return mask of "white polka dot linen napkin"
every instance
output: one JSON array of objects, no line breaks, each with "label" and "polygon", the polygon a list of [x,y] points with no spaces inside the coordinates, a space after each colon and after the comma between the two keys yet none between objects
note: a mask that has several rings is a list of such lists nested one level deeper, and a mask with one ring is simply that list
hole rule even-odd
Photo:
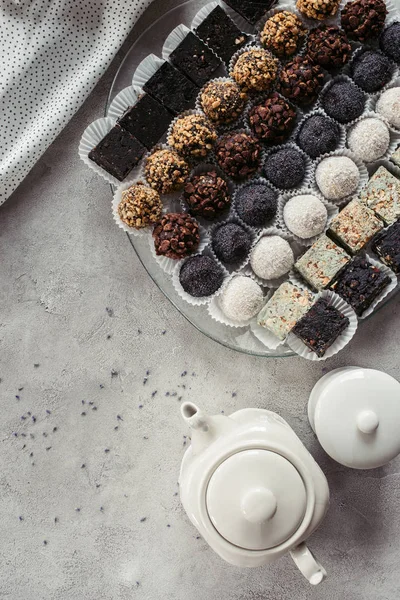
[{"label": "white polka dot linen napkin", "polygon": [[134,24],[152,0],[0,0],[0,205],[6,200],[78,109],[104,72]]}]

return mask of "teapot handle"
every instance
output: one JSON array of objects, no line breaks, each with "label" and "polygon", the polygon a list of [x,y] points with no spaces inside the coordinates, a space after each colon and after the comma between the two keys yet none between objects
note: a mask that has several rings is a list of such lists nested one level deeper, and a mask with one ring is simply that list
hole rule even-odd
[{"label": "teapot handle", "polygon": [[327,574],[325,570],[322,566],[316,559],[305,543],[303,542],[289,552],[297,567],[313,586],[322,582],[325,578]]}]

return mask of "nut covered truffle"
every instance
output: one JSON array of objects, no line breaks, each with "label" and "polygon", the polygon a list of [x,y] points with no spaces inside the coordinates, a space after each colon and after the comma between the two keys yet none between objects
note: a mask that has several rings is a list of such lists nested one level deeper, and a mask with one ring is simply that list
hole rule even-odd
[{"label": "nut covered truffle", "polygon": [[337,27],[333,26],[321,25],[310,31],[307,41],[306,54],[313,62],[328,70],[341,68],[349,60],[352,50],[349,41],[344,31]]},{"label": "nut covered truffle", "polygon": [[212,257],[201,255],[197,255],[187,259],[180,269],[179,278],[180,283],[185,292],[194,297],[202,298],[210,296],[216,292],[222,285],[224,278],[224,273],[222,268]]},{"label": "nut covered truffle", "polygon": [[168,142],[178,153],[184,156],[201,157],[205,157],[212,148],[215,142],[217,135],[209,120],[204,116],[200,114],[190,114],[178,118],[174,123],[169,137]]},{"label": "nut covered truffle", "polygon": [[291,56],[297,52],[305,38],[307,30],[303,23],[296,15],[289,11],[283,10],[273,15],[266,21],[260,36],[263,46],[272,51],[279,57],[287,57]]},{"label": "nut covered truffle", "polygon": [[267,91],[272,87],[277,77],[279,61],[273,57],[271,53],[263,49],[254,47],[243,52],[236,61],[230,74],[237,83],[246,91]]},{"label": "nut covered truffle", "polygon": [[323,84],[324,75],[319,65],[314,65],[308,57],[297,56],[289,63],[284,66],[280,74],[278,84],[278,90],[281,94],[299,104],[307,105],[312,103],[316,98]]},{"label": "nut covered truffle", "polygon": [[162,210],[162,203],[159,194],[154,190],[146,186],[142,182],[138,182],[122,192],[121,199],[118,205],[117,211],[120,218],[125,224],[134,229],[141,229],[159,220]]},{"label": "nut covered truffle", "polygon": [[196,220],[189,215],[182,213],[169,213],[162,216],[159,222],[155,224],[153,231],[154,244],[155,250],[157,255],[161,255],[173,259],[181,259],[188,256],[197,250],[200,241],[199,226]]},{"label": "nut covered truffle", "polygon": [[323,20],[331,16],[333,16],[337,13],[340,2],[340,0],[297,0],[297,9],[303,14],[310,19]]},{"label": "nut covered truffle", "polygon": [[231,177],[237,179],[244,179],[256,172],[259,167],[261,155],[261,149],[258,140],[253,136],[244,132],[229,132],[219,138],[215,146],[215,152],[218,163],[223,170]]},{"label": "nut covered truffle", "polygon": [[270,96],[260,103],[253,106],[249,111],[248,120],[250,128],[256,137],[261,140],[268,143],[277,144],[286,140],[293,131],[296,121],[297,114],[295,109],[283,98],[274,91]]},{"label": "nut covered truffle", "polygon": [[145,171],[146,179],[150,186],[162,194],[166,194],[180,189],[183,185],[189,173],[189,168],[185,160],[180,157],[174,150],[168,149],[159,149],[147,157],[145,164]]},{"label": "nut covered truffle", "polygon": [[346,32],[353,38],[361,42],[378,37],[383,29],[387,12],[386,6],[384,0],[355,0],[346,3],[341,12],[341,23]]},{"label": "nut covered truffle", "polygon": [[220,214],[230,206],[231,200],[227,183],[223,178],[219,176],[215,170],[211,170],[193,176],[187,182],[184,188],[183,196],[192,214],[200,216],[208,220],[212,220]]},{"label": "nut covered truffle", "polygon": [[217,125],[230,123],[236,121],[240,116],[244,109],[247,96],[235,82],[226,80],[226,81],[216,79],[209,82],[202,90],[200,94],[200,101],[203,111],[210,120]]}]

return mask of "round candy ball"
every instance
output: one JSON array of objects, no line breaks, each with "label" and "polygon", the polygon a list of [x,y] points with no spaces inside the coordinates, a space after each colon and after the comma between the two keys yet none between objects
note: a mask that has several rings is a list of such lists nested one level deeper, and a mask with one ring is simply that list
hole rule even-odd
[{"label": "round candy ball", "polygon": [[184,213],[169,213],[162,216],[160,220],[154,227],[153,232],[154,246],[157,255],[166,257],[177,260],[184,258],[197,250],[200,238],[199,227],[197,221],[189,215]]},{"label": "round candy ball", "polygon": [[367,50],[358,54],[351,66],[352,68],[352,77],[354,81],[360,88],[369,93],[375,92],[383,88],[390,80],[392,76],[392,65],[389,59],[382,53],[378,51]]},{"label": "round candy ball", "polygon": [[298,10],[308,18],[313,19],[319,20],[323,20],[330,16],[336,15],[339,6],[340,0],[297,0],[296,6]]},{"label": "round candy ball", "polygon": [[218,299],[219,306],[226,317],[235,322],[241,322],[249,320],[257,314],[261,310],[264,300],[262,289],[254,280],[249,277],[238,275],[233,278],[227,285]]},{"label": "round candy ball", "polygon": [[223,178],[219,176],[215,170],[210,170],[192,176],[187,182],[184,187],[183,196],[192,214],[200,216],[208,220],[213,220],[224,211],[229,208],[231,201],[227,183]]},{"label": "round candy ball", "polygon": [[390,88],[382,93],[376,105],[375,110],[384,117],[385,117],[390,124],[396,128],[400,128],[400,87],[393,87],[395,88]]},{"label": "round candy ball", "polygon": [[387,125],[381,120],[377,118],[365,118],[356,123],[350,130],[347,137],[347,144],[350,150],[361,160],[365,162],[371,162],[379,159],[385,154],[389,146],[390,140],[390,134]]},{"label": "round candy ball", "polygon": [[314,114],[303,122],[297,136],[297,143],[301,149],[314,159],[320,155],[334,151],[338,146],[340,138],[340,129],[337,123],[330,118],[320,114]]},{"label": "round candy ball", "polygon": [[275,217],[277,210],[277,193],[270,187],[263,183],[249,184],[238,190],[236,194],[234,206],[237,214],[243,222],[250,226],[258,228],[264,227]]},{"label": "round candy ball", "polygon": [[354,193],[357,189],[360,178],[359,170],[356,164],[349,157],[343,156],[334,156],[323,159],[318,165],[315,174],[317,185],[324,197],[329,200],[338,201]]},{"label": "round candy ball", "polygon": [[284,10],[273,15],[266,21],[260,36],[263,46],[272,51],[279,57],[289,57],[296,53],[301,45],[306,36],[307,30],[303,23],[294,13]]},{"label": "round candy ball", "polygon": [[277,150],[267,156],[263,167],[265,175],[273,185],[279,188],[284,189],[292,188],[300,184],[304,179],[306,171],[306,161],[304,156],[300,150],[288,146]]},{"label": "round candy ball", "polygon": [[345,4],[341,13],[341,24],[345,31],[353,38],[361,42],[371,39],[377,38],[383,29],[387,12],[386,6],[384,0],[354,0]]},{"label": "round candy ball", "polygon": [[200,94],[200,100],[201,106],[206,115],[210,120],[218,125],[230,123],[237,120],[243,112],[245,105],[247,96],[234,81],[221,80],[215,79],[205,85]]},{"label": "round candy ball", "polygon": [[168,143],[180,154],[186,157],[190,156],[195,157],[205,157],[213,147],[217,135],[210,121],[204,116],[200,114],[190,114],[177,118],[172,127],[171,132],[168,138]]},{"label": "round candy ball", "polygon": [[244,91],[265,91],[270,89],[274,83],[277,77],[279,61],[269,52],[263,49],[257,48],[251,48],[242,53],[236,61],[230,74],[237,83]]},{"label": "round candy ball", "polygon": [[121,199],[118,205],[117,210],[119,217],[125,224],[133,229],[141,229],[158,221],[162,212],[162,203],[159,195],[157,191],[146,186],[142,183],[138,182],[122,192]]},{"label": "round candy ball", "polygon": [[185,292],[194,297],[207,297],[212,295],[222,286],[224,275],[222,268],[215,260],[208,256],[197,255],[187,259],[180,269],[179,278],[180,283]]},{"label": "round candy ball", "polygon": [[351,53],[351,46],[345,33],[340,28],[333,26],[320,25],[320,26],[310,31],[307,40],[306,54],[311,60],[327,70],[340,68],[349,60]]},{"label": "round candy ball", "polygon": [[229,132],[219,138],[215,146],[215,153],[219,166],[231,177],[235,179],[244,179],[256,172],[259,167],[261,155],[261,147],[258,141],[254,136],[244,132]]},{"label": "round candy ball", "polygon": [[324,91],[322,97],[322,106],[327,114],[341,123],[348,123],[358,118],[363,113],[366,101],[366,96],[353,82],[346,80],[334,80]]},{"label": "round candy ball", "polygon": [[168,149],[158,149],[148,156],[145,162],[145,173],[146,179],[150,186],[162,194],[166,194],[181,189],[189,173],[189,167],[185,160],[178,155],[174,150]]},{"label": "round candy ball", "polygon": [[283,142],[289,137],[295,126],[297,113],[295,109],[283,98],[275,92],[264,100],[252,106],[249,112],[248,119],[250,128],[257,138],[267,143],[277,144]]},{"label": "round candy ball", "polygon": [[285,239],[277,235],[263,236],[256,244],[251,254],[250,261],[251,266],[255,274],[259,277],[266,280],[271,280],[279,278],[288,273],[294,263],[294,255],[290,245]]},{"label": "round candy ball", "polygon": [[380,39],[380,47],[383,52],[390,58],[396,62],[400,62],[400,22],[393,23],[382,32]]},{"label": "round candy ball", "polygon": [[238,263],[244,260],[248,254],[252,242],[250,233],[240,225],[235,223],[223,223],[215,228],[212,233],[211,245],[215,254],[220,261],[229,264],[233,264]]},{"label": "round candy ball", "polygon": [[292,197],[284,206],[283,214],[285,225],[293,234],[302,239],[306,239],[311,238],[321,233],[325,228],[327,220],[327,210],[324,204],[315,196],[311,194],[305,194]]},{"label": "round candy ball", "polygon": [[279,75],[279,79],[277,87],[279,92],[284,96],[297,104],[304,105],[309,105],[315,100],[323,84],[324,76],[320,66],[312,62],[308,57],[296,56],[291,62],[284,65]]}]

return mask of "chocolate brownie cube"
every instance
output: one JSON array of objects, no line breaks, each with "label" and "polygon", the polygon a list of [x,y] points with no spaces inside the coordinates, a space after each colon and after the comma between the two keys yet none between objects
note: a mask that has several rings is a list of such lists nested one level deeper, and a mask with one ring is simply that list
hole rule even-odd
[{"label": "chocolate brownie cube", "polygon": [[88,155],[90,159],[121,182],[138,163],[147,149],[133,135],[117,126],[116,124]]},{"label": "chocolate brownie cube", "polygon": [[122,116],[118,120],[118,125],[136,137],[147,149],[151,149],[160,139],[166,131],[173,117],[170,112],[149,94],[143,94],[133,106],[128,108]]},{"label": "chocolate brownie cube", "polygon": [[247,41],[249,36],[240,30],[222,8],[218,4],[208,15],[200,25],[196,28],[195,32],[224,62],[228,63],[235,52],[241,48]]},{"label": "chocolate brownie cube", "polygon": [[391,268],[396,273],[400,273],[400,221],[397,221],[387,229],[377,235],[372,242],[372,250],[378,255],[382,262]]},{"label": "chocolate brownie cube", "polygon": [[169,62],[165,61],[147,82],[143,86],[144,91],[152,96],[169,110],[175,116],[188,109],[194,107],[199,88],[179,70],[172,66]]},{"label": "chocolate brownie cube", "polygon": [[260,18],[277,3],[277,0],[225,0],[226,4],[227,4],[250,23],[254,26]]},{"label": "chocolate brownie cube", "polygon": [[213,75],[216,70],[221,64],[221,60],[195,35],[190,31],[184,39],[169,56],[170,61],[188,77],[199,87],[202,87]]}]

